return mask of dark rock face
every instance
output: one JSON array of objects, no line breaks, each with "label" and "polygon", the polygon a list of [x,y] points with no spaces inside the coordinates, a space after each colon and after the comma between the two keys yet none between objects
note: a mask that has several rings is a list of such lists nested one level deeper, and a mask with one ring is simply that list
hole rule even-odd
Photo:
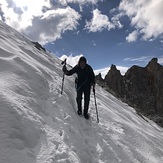
[{"label": "dark rock face", "polygon": [[118,71],[115,65],[111,65],[110,71],[109,71],[107,75],[106,75],[104,80],[111,90],[115,92],[117,96],[122,97],[124,97],[125,93],[125,89],[123,80],[123,76],[121,74],[119,70]]},{"label": "dark rock face", "polygon": [[99,82],[104,82],[104,80],[101,75],[101,73],[100,73],[96,76],[96,80]]},{"label": "dark rock face", "polygon": [[[122,99],[127,103],[135,107],[143,113],[148,116],[158,116],[163,117],[163,66],[161,66],[158,62],[157,58],[153,58],[147,65],[146,67],[133,66],[128,70],[124,76],[121,75],[119,70],[117,70],[116,66],[112,64],[111,68],[105,78],[104,81],[106,83],[110,90],[112,90],[116,96],[121,98]],[[159,119],[159,123],[163,126],[163,118],[157,118]]]},{"label": "dark rock face", "polygon": [[147,114],[154,112],[155,113],[154,109],[155,103],[156,102],[155,99],[151,85],[151,80],[150,82],[151,74],[148,74],[145,68],[141,68],[137,66],[133,66],[127,71],[124,77],[124,80],[126,88],[125,87],[127,94],[126,93],[126,98],[129,102],[129,103],[133,104],[139,109],[143,112]]},{"label": "dark rock face", "polygon": [[38,42],[32,42],[38,50],[44,50],[46,53],[46,49],[41,46]]},{"label": "dark rock face", "polygon": [[101,73],[99,73],[96,77],[96,83],[97,83],[102,87],[106,87],[107,86],[105,82],[104,81],[104,80],[101,75]]},{"label": "dark rock face", "polygon": [[149,74],[150,78],[150,85],[152,89],[153,94],[155,98],[155,111],[158,115],[162,115],[163,117],[163,66],[161,66],[161,65],[157,63],[157,58],[153,58],[146,67],[147,73]]}]

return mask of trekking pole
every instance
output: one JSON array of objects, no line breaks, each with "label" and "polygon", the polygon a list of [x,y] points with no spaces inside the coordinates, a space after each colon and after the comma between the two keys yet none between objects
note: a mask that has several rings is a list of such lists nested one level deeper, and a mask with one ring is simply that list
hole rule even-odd
[{"label": "trekking pole", "polygon": [[93,88],[94,97],[96,110],[97,119],[97,123],[99,123],[98,111],[97,108],[96,97],[95,92],[95,88]]},{"label": "trekking pole", "polygon": [[[61,91],[61,95],[63,93],[63,89],[64,81],[65,73],[63,72],[62,84]],[[61,64],[64,66],[66,66],[66,58]]]}]

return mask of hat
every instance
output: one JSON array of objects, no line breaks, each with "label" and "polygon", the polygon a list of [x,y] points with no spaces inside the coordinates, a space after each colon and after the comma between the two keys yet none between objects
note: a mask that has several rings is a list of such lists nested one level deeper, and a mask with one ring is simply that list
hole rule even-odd
[{"label": "hat", "polygon": [[80,56],[79,63],[81,62],[85,62],[86,63],[87,62],[86,58],[82,56],[81,58]]}]

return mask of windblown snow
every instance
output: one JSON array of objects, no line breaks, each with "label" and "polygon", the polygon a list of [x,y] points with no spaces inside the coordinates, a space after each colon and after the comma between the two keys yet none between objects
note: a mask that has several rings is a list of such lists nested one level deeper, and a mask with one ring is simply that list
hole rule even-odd
[{"label": "windblown snow", "polygon": [[91,92],[90,111],[91,120],[86,120],[76,114],[76,94],[74,82],[74,76],[69,77],[65,76],[64,90],[61,96],[62,74],[63,76],[61,61],[55,55],[37,49],[31,41],[10,27],[0,22],[0,108],[0,163],[163,163],[163,129],[153,122],[146,118],[143,118],[136,114],[135,110],[119,100],[96,84],[96,97],[100,123],[96,123],[96,113],[93,93]]}]

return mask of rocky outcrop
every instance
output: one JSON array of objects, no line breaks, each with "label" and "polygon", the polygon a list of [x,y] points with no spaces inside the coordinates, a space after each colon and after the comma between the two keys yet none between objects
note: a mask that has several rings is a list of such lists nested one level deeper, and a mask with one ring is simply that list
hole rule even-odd
[{"label": "rocky outcrop", "polygon": [[155,98],[155,112],[159,115],[163,115],[163,66],[161,66],[161,65],[156,62],[158,62],[157,58],[153,58],[146,67],[146,69],[147,73],[150,78],[150,87],[152,88],[152,92]]},{"label": "rocky outcrop", "polygon": [[42,50],[46,52],[46,49],[43,47],[37,42],[32,42],[38,50]]},{"label": "rocky outcrop", "polygon": [[150,77],[151,79],[151,74],[148,74],[145,68],[142,68],[137,66],[133,66],[127,71],[124,77],[125,86],[126,94],[126,98],[128,102],[139,109],[146,114],[155,113],[155,99],[152,87],[151,88],[151,84]]},{"label": "rocky outcrop", "polygon": [[163,126],[163,66],[160,65],[157,58],[153,58],[147,65],[146,67],[133,66],[129,69],[128,70],[124,76],[122,76],[119,70],[117,70],[116,66],[112,65],[109,71],[104,80],[104,81],[107,85],[111,91],[113,91],[116,96],[121,98],[122,99],[127,103],[138,109],[141,112],[148,116],[156,117],[155,118],[155,119],[159,119],[159,123]]},{"label": "rocky outcrop", "polygon": [[96,83],[99,84],[99,85],[107,90],[109,90],[106,88],[108,88],[106,83],[105,83],[103,78],[102,77],[101,73],[100,72],[97,76],[96,74]]},{"label": "rocky outcrop", "polygon": [[102,76],[100,72],[96,77],[96,81],[102,83],[104,82],[104,78],[103,80]]},{"label": "rocky outcrop", "polygon": [[111,90],[114,91],[115,94],[119,97],[124,97],[125,95],[125,91],[123,77],[120,72],[119,69],[118,71],[115,65],[111,65],[111,67],[107,75],[106,75],[104,80]]}]

